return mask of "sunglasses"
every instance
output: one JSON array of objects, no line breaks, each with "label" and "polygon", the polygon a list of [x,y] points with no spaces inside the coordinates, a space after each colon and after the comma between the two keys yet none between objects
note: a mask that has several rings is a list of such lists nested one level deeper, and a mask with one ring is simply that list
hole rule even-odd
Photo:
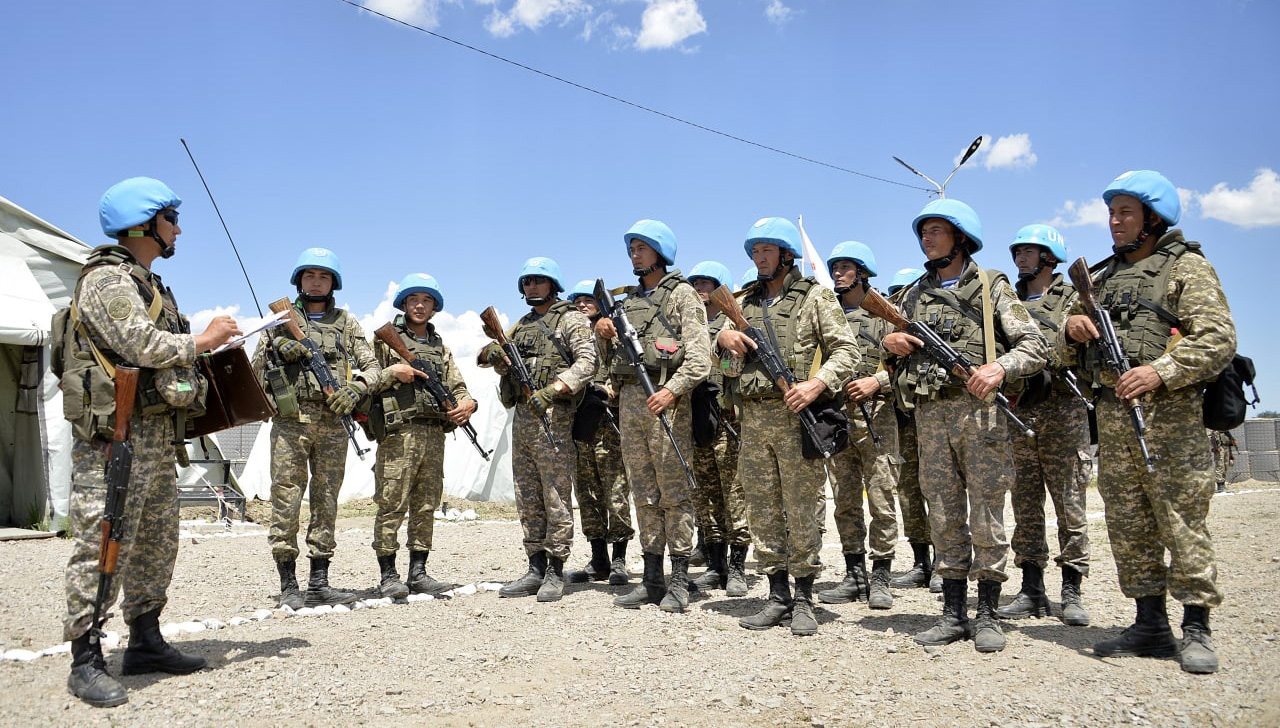
[{"label": "sunglasses", "polygon": [[171,224],[176,225],[178,221],[179,214],[177,210],[171,209],[160,210],[160,216]]}]

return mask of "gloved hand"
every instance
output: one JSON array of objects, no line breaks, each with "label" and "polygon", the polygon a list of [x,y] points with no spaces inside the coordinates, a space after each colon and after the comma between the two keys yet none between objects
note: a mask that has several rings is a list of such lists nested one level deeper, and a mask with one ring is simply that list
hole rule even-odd
[{"label": "gloved hand", "polygon": [[491,342],[483,347],[478,358],[482,362],[487,362],[491,365],[496,365],[505,361],[505,353],[500,345],[496,342]]},{"label": "gloved hand", "polygon": [[306,346],[299,341],[283,336],[277,336],[273,341],[273,345],[279,356],[286,361],[291,362],[295,362],[304,358],[308,355],[309,351]]},{"label": "gloved hand", "polygon": [[536,391],[530,398],[528,405],[535,415],[542,415],[547,411],[558,397],[558,393],[553,383]]},{"label": "gloved hand", "polygon": [[346,385],[334,391],[326,400],[326,404],[333,412],[339,416],[349,415],[367,392],[367,386],[357,380],[353,380]]}]

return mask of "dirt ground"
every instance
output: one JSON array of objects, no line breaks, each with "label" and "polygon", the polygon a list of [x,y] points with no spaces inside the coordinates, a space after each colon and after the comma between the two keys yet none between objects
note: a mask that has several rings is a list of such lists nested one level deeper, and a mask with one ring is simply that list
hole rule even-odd
[{"label": "dirt ground", "polygon": [[[739,629],[735,620],[760,608],[768,585],[754,574],[749,596],[730,600],[719,590],[696,598],[685,615],[669,615],[652,606],[634,612],[615,608],[611,598],[628,587],[571,585],[561,603],[539,604],[532,599],[500,599],[485,588],[447,600],[421,601],[312,616],[287,616],[280,610],[257,622],[253,612],[272,608],[278,583],[260,525],[246,535],[184,534],[164,623],[216,620],[229,626],[171,637],[181,649],[207,658],[211,668],[189,676],[144,675],[123,678],[131,702],[116,709],[92,709],[66,693],[69,656],[60,653],[26,662],[0,660],[0,725],[323,726],[345,724],[515,725],[1090,726],[1095,725],[1280,726],[1280,487],[1251,481],[1214,500],[1210,518],[1226,602],[1212,617],[1222,670],[1212,677],[1182,674],[1175,660],[1094,658],[1088,647],[1130,623],[1134,607],[1119,592],[1103,520],[1092,518],[1093,571],[1084,588],[1093,626],[1069,629],[1053,617],[1006,623],[1009,646],[1002,654],[980,655],[966,642],[928,651],[912,643],[911,635],[935,622],[941,605],[927,590],[896,590],[893,610],[871,613],[863,603],[822,606],[818,636],[798,639],[782,628],[759,633]],[[62,574],[70,542],[46,540],[0,542],[0,651],[41,650],[60,644],[64,598]],[[470,584],[509,580],[525,570],[518,523],[500,519],[511,508],[492,505],[479,522],[437,523],[429,570],[434,577]],[[356,505],[342,521],[330,580],[339,587],[370,588],[377,578],[369,518]],[[828,527],[820,589],[841,578],[842,562],[833,526]],[[908,568],[911,554],[905,541],[898,548],[895,572]],[[580,566],[589,550],[580,536],[571,565]],[[1056,607],[1059,574],[1051,568],[1047,582]],[[108,667],[118,675],[122,650],[108,653]],[[1013,568],[1004,599],[1015,593],[1020,574]],[[1091,491],[1090,511],[1101,511],[1101,500]],[[125,630],[117,617],[106,628]],[[640,557],[633,546],[633,575]]]}]

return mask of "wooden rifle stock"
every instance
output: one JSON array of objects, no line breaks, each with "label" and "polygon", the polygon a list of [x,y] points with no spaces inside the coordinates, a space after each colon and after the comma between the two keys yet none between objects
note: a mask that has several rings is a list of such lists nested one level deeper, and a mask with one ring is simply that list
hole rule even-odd
[{"label": "wooden rifle stock", "polygon": [[[747,320],[736,297],[727,286],[721,285],[710,294],[710,298],[713,304],[719,308],[734,325],[738,331],[745,334],[752,326]],[[774,378],[775,385],[784,393],[790,390],[792,384],[783,377]]]},{"label": "wooden rifle stock", "polygon": [[898,329],[905,330],[909,325],[908,319],[891,303],[873,288],[868,287],[860,307],[873,315],[886,321]]},{"label": "wooden rifle stock", "polygon": [[269,309],[276,313],[288,310],[289,314],[282,322],[290,334],[294,339],[300,341],[307,337],[300,326],[297,310],[294,307],[292,302],[289,298],[285,297],[269,304]]},{"label": "wooden rifle stock", "polygon": [[[510,342],[502,328],[496,309],[489,305],[481,314],[483,332],[503,349],[506,364],[519,383],[526,396],[531,398],[534,393],[532,377],[513,342]],[[559,445],[552,432],[549,418],[544,411],[539,417],[549,443],[555,451],[559,452]]]}]

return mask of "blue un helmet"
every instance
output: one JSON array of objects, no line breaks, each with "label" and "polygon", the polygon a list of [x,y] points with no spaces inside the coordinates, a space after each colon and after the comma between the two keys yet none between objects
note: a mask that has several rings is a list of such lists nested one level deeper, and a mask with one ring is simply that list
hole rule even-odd
[{"label": "blue un helmet", "polygon": [[971,254],[982,249],[982,227],[979,217],[971,207],[961,201],[952,199],[940,199],[929,203],[913,221],[912,228],[923,251],[921,231],[923,222],[929,218],[941,218],[951,223],[973,243]]},{"label": "blue un helmet", "polygon": [[517,291],[523,295],[523,287],[524,279],[531,276],[542,276],[550,279],[553,284],[552,293],[565,291],[561,281],[561,274],[559,265],[552,259],[545,257],[533,257],[526,261],[520,272],[517,283]]},{"label": "blue un helmet", "polygon": [[179,207],[183,202],[169,187],[159,180],[147,177],[134,177],[122,181],[109,188],[100,199],[100,223],[106,237],[116,238],[120,232],[152,220],[159,211],[166,207]]},{"label": "blue un helmet", "polygon": [[1127,171],[1111,182],[1102,194],[1104,202],[1109,205],[1113,197],[1119,194],[1125,194],[1136,198],[1153,211],[1169,225],[1176,225],[1180,219],[1181,211],[1181,203],[1176,187],[1160,173],[1152,170]]},{"label": "blue un helmet", "polygon": [[703,278],[715,281],[716,285],[732,286],[732,274],[726,266],[716,261],[702,261],[692,267],[686,277],[691,284],[696,278]]},{"label": "blue un helmet", "polygon": [[767,243],[777,245],[780,249],[790,251],[796,259],[802,258],[803,254],[801,250],[801,237],[795,225],[785,218],[777,217],[766,217],[758,220],[748,232],[744,244],[744,248],[747,256],[751,257],[753,245],[757,243]]},{"label": "blue un helmet", "polygon": [[624,235],[624,243],[627,247],[628,257],[630,253],[630,244],[633,239],[637,239],[649,245],[658,255],[661,260],[668,266],[674,265],[677,248],[676,238],[673,232],[665,223],[656,220],[644,219],[635,223]]},{"label": "blue un helmet", "polygon": [[580,296],[594,297],[595,281],[588,279],[579,282],[570,289],[567,295],[567,300],[573,302]]},{"label": "blue un helmet", "polygon": [[744,272],[738,284],[737,290],[743,290],[758,280],[758,272],[757,268],[753,266]]},{"label": "blue un helmet", "polygon": [[394,307],[403,311],[405,299],[413,293],[428,293],[435,301],[437,312],[444,308],[444,299],[439,290],[438,283],[432,276],[422,273],[414,273],[405,277],[398,286],[393,302]]},{"label": "blue un helmet", "polygon": [[921,269],[911,268],[904,268],[896,272],[892,278],[890,284],[887,288],[887,292],[890,296],[903,287],[912,283],[925,275],[925,271]]},{"label": "blue un helmet", "polygon": [[1065,262],[1067,258],[1067,252],[1064,239],[1060,232],[1052,226],[1041,224],[1034,224],[1025,226],[1019,230],[1009,247],[1011,252],[1020,245],[1035,245],[1044,248],[1059,262]]},{"label": "blue un helmet", "polygon": [[300,287],[300,278],[303,271],[309,268],[322,269],[330,272],[334,278],[334,283],[331,293],[342,289],[341,270],[341,264],[336,254],[326,248],[315,247],[304,250],[298,259],[290,279],[291,284]]},{"label": "blue un helmet", "polygon": [[873,252],[864,243],[853,241],[848,241],[837,244],[825,261],[830,274],[833,264],[840,260],[851,260],[869,273],[868,277],[875,277],[878,273],[877,262]]}]

